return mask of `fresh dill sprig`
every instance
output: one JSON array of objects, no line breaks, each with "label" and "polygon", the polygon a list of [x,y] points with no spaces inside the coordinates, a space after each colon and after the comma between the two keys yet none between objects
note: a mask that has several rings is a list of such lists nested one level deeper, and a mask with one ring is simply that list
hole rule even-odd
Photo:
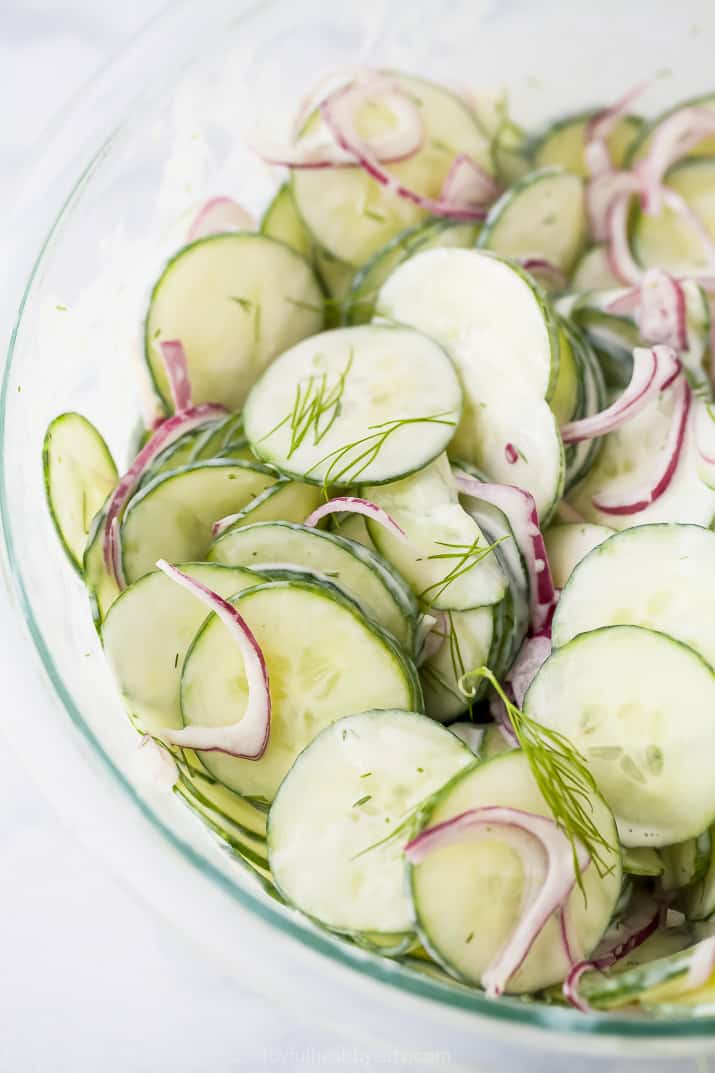
[{"label": "fresh dill sprig", "polygon": [[447,552],[434,554],[424,557],[428,560],[456,560],[454,567],[443,578],[424,589],[419,595],[419,599],[423,600],[430,594],[429,601],[433,604],[443,593],[450,584],[475,566],[490,554],[506,537],[501,538],[490,545],[481,546],[479,537],[470,544],[458,544],[436,541],[439,546],[451,549]]},{"label": "fresh dill sprig", "polygon": [[422,417],[394,419],[380,424],[368,426],[368,435],[334,450],[313,464],[306,472],[307,477],[318,468],[328,464],[323,480],[324,492],[330,483],[354,483],[375,460],[390,437],[401,428],[416,424],[440,424],[454,427],[457,421],[453,418],[448,418],[449,410],[442,413]]},{"label": "fresh dill sprig", "polygon": [[229,299],[239,305],[243,312],[250,313],[253,309],[254,303],[250,300],[244,297],[231,295]]},{"label": "fresh dill sprig", "polygon": [[318,445],[328,432],[340,413],[342,396],[345,388],[345,383],[353,361],[354,353],[351,349],[345,366],[332,387],[328,387],[328,373],[311,374],[306,381],[297,383],[291,412],[287,415],[262,437],[262,442],[287,424],[290,429],[290,441],[287,455],[290,459],[312,430],[314,445]]},{"label": "fresh dill sprig", "polygon": [[597,787],[583,757],[567,738],[535,721],[512,703],[489,667],[482,666],[468,672],[461,678],[460,687],[466,696],[477,692],[469,680],[487,679],[506,707],[514,732],[528,762],[535,780],[556,822],[570,841],[578,886],[584,894],[582,875],[578,862],[577,841],[582,842],[602,878],[614,869],[603,856],[603,852],[614,852],[615,848],[598,829],[589,814],[592,810],[590,800]]}]

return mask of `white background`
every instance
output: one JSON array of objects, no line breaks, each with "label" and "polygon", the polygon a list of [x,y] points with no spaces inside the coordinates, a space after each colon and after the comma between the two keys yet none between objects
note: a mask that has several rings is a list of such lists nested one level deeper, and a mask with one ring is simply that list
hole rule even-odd
[{"label": "white background", "polygon": [[[137,900],[131,889],[120,884],[64,830],[25,772],[0,751],[0,1073],[219,1073],[346,1068],[366,1071],[450,1068],[423,1055],[404,1062],[393,1055],[374,1060],[323,1029],[297,1020],[224,975],[216,965]],[[58,109],[161,5],[153,0],[0,0],[0,206],[7,211],[24,160]],[[706,1071],[706,1063],[684,1062],[673,1069]],[[21,699],[3,694],[2,704],[20,704]]]}]

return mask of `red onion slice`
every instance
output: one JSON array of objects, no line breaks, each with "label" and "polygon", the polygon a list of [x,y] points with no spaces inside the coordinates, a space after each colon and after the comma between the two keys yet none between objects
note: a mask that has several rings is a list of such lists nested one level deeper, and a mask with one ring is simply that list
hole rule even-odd
[{"label": "red onion slice", "polygon": [[464,153],[458,153],[454,158],[440,192],[440,201],[449,204],[466,208],[483,206],[495,200],[501,192],[501,187],[472,157]]},{"label": "red onion slice", "polygon": [[551,640],[550,631],[526,639],[523,644],[509,673],[508,680],[516,707],[521,708],[527,691],[538,671],[551,653]]},{"label": "red onion slice", "polygon": [[505,446],[505,457],[508,464],[512,465],[517,463],[519,458],[518,452],[512,443],[507,443]]},{"label": "red onion slice", "polygon": [[239,231],[256,231],[256,222],[252,215],[233,199],[225,196],[219,196],[207,200],[195,217],[187,233],[187,241],[192,242],[216,234]]},{"label": "red onion slice", "polygon": [[335,513],[355,513],[371,519],[380,525],[402,542],[407,542],[407,535],[400,525],[382,508],[372,502],[362,498],[347,496],[340,496],[322,504],[307,517],[304,524],[309,527],[316,527],[323,518]]},{"label": "red onion slice", "polygon": [[159,342],[159,347],[170,388],[174,409],[177,412],[190,408],[192,400],[192,392],[188,369],[187,357],[181,340],[167,340]]},{"label": "red onion slice", "polygon": [[177,781],[179,775],[176,763],[170,752],[154,738],[146,734],[141,739],[137,748],[130,759],[130,764],[137,782],[147,791],[151,793],[157,792],[161,794],[171,793]]},{"label": "red onion slice", "polygon": [[432,621],[429,629],[415,646],[418,653],[416,665],[421,666],[436,655],[441,649],[450,631],[449,617],[441,611],[434,611],[432,616],[423,616],[423,620],[430,617]]},{"label": "red onion slice", "polygon": [[233,605],[200,582],[163,560],[158,560],[156,565],[166,576],[193,595],[220,619],[236,642],[241,653],[248,686],[248,702],[242,718],[234,724],[216,727],[191,726],[176,730],[165,730],[162,737],[171,744],[201,751],[218,751],[236,757],[257,760],[263,755],[267,746],[270,732],[271,702],[268,673],[262,651],[251,629]]},{"label": "red onion slice", "polygon": [[225,408],[217,404],[202,404],[179,413],[163,421],[136,457],[129,469],[119,481],[110,499],[105,517],[103,550],[105,566],[120,588],[125,587],[122,575],[118,524],[122,510],[145,472],[158,454],[185,433],[225,414]]},{"label": "red onion slice", "polygon": [[[423,122],[418,107],[396,80],[370,72],[333,91],[319,103],[323,119],[335,100],[344,100],[344,119],[354,129],[354,121],[361,107],[365,102],[379,99],[381,104],[389,108],[396,121],[394,128],[366,141],[354,136],[375,163],[395,163],[410,158],[421,148],[424,138]],[[266,162],[296,169],[309,168],[355,167],[360,163],[352,147],[338,139],[330,124],[326,122],[329,137],[325,138],[325,132],[319,132],[314,139],[304,137],[292,145],[283,146],[252,139],[252,147]]]},{"label": "red onion slice", "polygon": [[[496,828],[522,836],[515,844],[522,857],[527,889],[525,912],[501,951],[482,975],[481,982],[487,994],[493,997],[501,995],[530,952],[534,943],[553,914],[565,905],[576,883],[572,845],[553,819],[508,807],[491,806],[469,810],[422,832],[405,847],[405,856],[412,865],[419,864],[433,851],[463,840],[474,833],[483,838]],[[578,843],[576,847],[578,867],[582,873],[591,861],[584,847]],[[539,882],[544,855],[546,859],[546,874],[543,883]]]},{"label": "red onion slice", "polygon": [[637,919],[627,926],[626,936],[610,947],[601,943],[591,959],[579,961],[573,964],[563,984],[563,995],[569,1003],[584,1013],[592,1012],[590,1006],[578,993],[578,987],[581,977],[588,971],[603,971],[610,968],[644,943],[660,926],[663,915],[661,906],[657,906],[643,919]]},{"label": "red onion slice", "polygon": [[675,383],[672,389],[675,394],[675,403],[668,437],[656,470],[650,483],[625,492],[607,493],[593,497],[592,502],[595,508],[603,513],[618,516],[629,516],[642,512],[663,495],[670,485],[679,465],[685,440],[692,397],[691,389],[685,378],[681,377]]},{"label": "red onion slice", "polygon": [[608,214],[615,199],[622,195],[637,194],[640,190],[640,185],[636,176],[629,172],[619,171],[607,171],[593,177],[586,185],[585,200],[592,238],[599,242],[604,241],[609,237]]},{"label": "red onion slice", "polygon": [[601,111],[592,117],[587,124],[585,131],[585,156],[587,165],[591,174],[595,176],[613,170],[612,160],[606,140],[626,113],[634,101],[646,88],[647,83],[642,83],[633,87],[611,106]]},{"label": "red onion slice", "polygon": [[564,444],[573,444],[605,435],[631,420],[647,406],[649,402],[670,384],[680,371],[681,363],[670,346],[656,346],[651,348],[635,348],[633,352],[633,372],[628,386],[620,397],[608,408],[592,416],[568,423],[560,428]]},{"label": "red onion slice", "polygon": [[646,270],[641,286],[641,302],[637,321],[641,337],[648,342],[665,344],[675,350],[688,350],[687,311],[685,293],[681,283],[666,272],[657,268]]},{"label": "red onion slice", "polygon": [[643,209],[648,214],[657,215],[661,210],[663,198],[662,180],[669,168],[708,136],[715,135],[715,113],[703,107],[686,107],[674,113],[660,124],[654,133],[648,154],[634,165],[634,170],[641,183]]},{"label": "red onion slice", "polygon": [[353,120],[366,91],[359,86],[351,85],[333,94],[321,103],[321,111],[325,123],[340,148],[351,155],[354,159],[375,181],[398,196],[422,208],[433,215],[466,221],[483,219],[486,215],[486,209],[460,205],[445,200],[441,197],[437,199],[426,197],[405,186],[383,167],[378,155],[373,151],[373,147],[358,134]]},{"label": "red onion slice", "polygon": [[566,288],[567,278],[563,270],[551,262],[543,258],[532,257],[519,260],[520,265],[544,287],[548,290],[562,290]]},{"label": "red onion slice", "polygon": [[556,600],[556,594],[543,536],[539,526],[538,515],[533,497],[526,491],[515,486],[485,483],[459,470],[454,470],[458,488],[462,493],[493,504],[505,514],[510,524],[518,547],[524,559],[529,577],[532,626],[534,632],[538,633],[549,623]]},{"label": "red onion slice", "polygon": [[606,237],[608,241],[608,259],[609,265],[614,274],[624,283],[640,285],[643,277],[643,271],[632,256],[628,236],[628,216],[631,198],[630,193],[621,193],[611,201],[606,214]]}]

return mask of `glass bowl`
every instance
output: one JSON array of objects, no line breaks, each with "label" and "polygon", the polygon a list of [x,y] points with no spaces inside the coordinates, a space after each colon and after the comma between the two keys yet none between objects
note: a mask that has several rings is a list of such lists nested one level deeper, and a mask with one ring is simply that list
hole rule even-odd
[{"label": "glass bowl", "polygon": [[96,422],[122,465],[141,406],[134,367],[140,364],[140,328],[149,288],[198,203],[211,194],[230,193],[255,212],[265,205],[278,180],[243,146],[241,131],[280,131],[301,93],[325,70],[356,61],[399,68],[489,93],[507,88],[514,117],[528,125],[616,97],[635,82],[650,80],[643,108],[654,113],[677,99],[710,89],[715,9],[710,0],[644,5],[605,0],[596,5],[520,0],[371,0],[329,6],[322,0],[271,0],[253,5],[232,0],[172,4],[76,99],[39,149],[9,223],[10,250],[1,300],[8,327],[15,322],[4,372],[0,416],[2,440],[1,508],[6,578],[16,611],[2,609],[6,672],[23,703],[3,713],[3,727],[27,768],[76,832],[107,856],[122,877],[251,986],[357,1036],[463,1062],[497,1060],[499,1070],[523,1068],[523,1044],[538,1069],[538,1056],[571,1050],[616,1054],[620,1062],[649,1055],[649,1070],[668,1056],[715,1049],[715,1018],[699,1020],[593,1016],[511,999],[492,1002],[479,993],[444,984],[335,940],[267,897],[180,802],[148,790],[131,774],[136,738],[122,711],[90,620],[85,591],[64,560],[45,506],[40,454],[47,421],[63,409],[79,409]]}]

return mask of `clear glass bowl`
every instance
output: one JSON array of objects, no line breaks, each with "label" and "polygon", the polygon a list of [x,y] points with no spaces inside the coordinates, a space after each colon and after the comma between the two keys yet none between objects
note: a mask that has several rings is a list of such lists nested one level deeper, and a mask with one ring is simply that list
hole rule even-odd
[{"label": "clear glass bowl", "polygon": [[265,896],[179,802],[150,794],[131,775],[136,739],[124,717],[92,627],[82,586],[66,566],[45,507],[40,456],[44,428],[63,409],[83,410],[105,432],[118,460],[126,459],[140,403],[133,373],[140,360],[140,325],[150,285],[167,254],[177,246],[195,205],[210,194],[233,193],[253,211],[265,206],[277,179],[242,145],[241,130],[280,131],[299,96],[324,69],[358,61],[400,68],[478,90],[508,89],[514,116],[528,125],[616,97],[637,81],[653,80],[643,104],[652,113],[682,97],[712,88],[713,4],[708,0],[645,6],[605,0],[596,5],[522,0],[374,0],[335,5],[319,0],[277,0],[251,5],[233,0],[188,1],[170,6],[70,106],[61,125],[45,139],[9,221],[10,256],[1,300],[8,325],[16,320],[4,371],[2,402],[2,521],[7,581],[20,614],[3,613],[7,670],[24,701],[3,714],[3,726],[30,770],[75,830],[108,856],[119,873],[165,914],[256,987],[315,1016],[318,1007],[346,1030],[469,1058],[478,1038],[514,1039],[517,1051],[499,1050],[500,1068],[519,1067],[520,1041],[528,1040],[532,1052],[585,1047],[631,1056],[658,1056],[715,1047],[715,1021],[592,1016],[508,999],[495,1003],[474,992],[440,983],[332,939]]}]

